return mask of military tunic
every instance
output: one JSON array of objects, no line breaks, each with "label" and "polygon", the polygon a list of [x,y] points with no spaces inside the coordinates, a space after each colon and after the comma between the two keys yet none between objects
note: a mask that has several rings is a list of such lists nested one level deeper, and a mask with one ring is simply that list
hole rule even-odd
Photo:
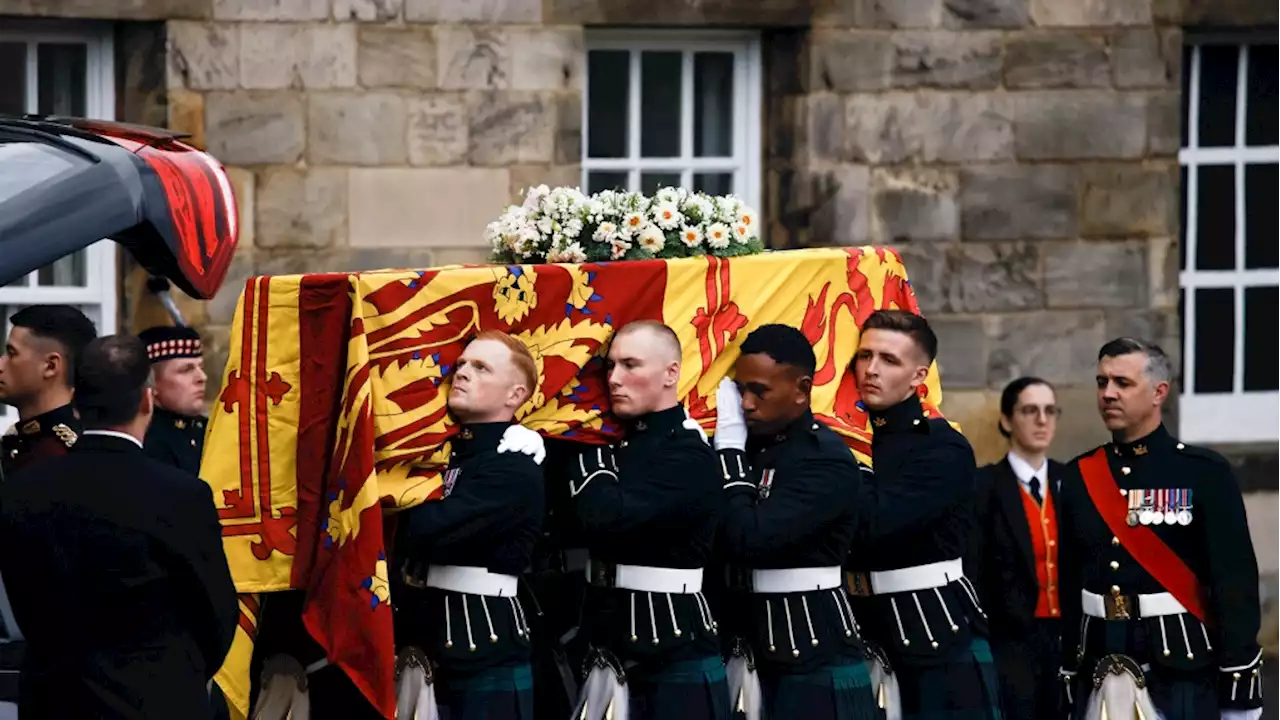
[{"label": "military tunic", "polygon": [[397,647],[418,647],[435,665],[435,693],[443,716],[458,720],[533,720],[533,705],[529,613],[517,595],[517,577],[528,568],[535,540],[540,536],[545,506],[541,469],[531,456],[516,452],[498,452],[498,446],[510,422],[466,424],[453,439],[451,458],[444,480],[444,498],[411,508],[397,525],[396,552],[401,569],[395,612]]},{"label": "military tunic", "polygon": [[731,567],[730,594],[736,587],[750,594],[731,601],[748,608],[749,619],[736,621],[734,630],[746,633],[761,681],[765,716],[772,718],[806,717],[815,720],[883,717],[871,688],[859,627],[844,589],[841,569],[856,530],[862,474],[843,440],[807,412],[775,435],[750,438],[746,451],[721,450],[728,507],[723,530],[725,547]]},{"label": "military tunic", "polygon": [[194,475],[199,475],[207,421],[204,416],[186,416],[157,407],[145,438],[144,447],[147,455],[161,462],[184,470]]},{"label": "military tunic", "polygon": [[[1099,660],[1112,653],[1125,654],[1145,670],[1153,702],[1167,720],[1216,717],[1220,709],[1250,709],[1262,707],[1260,650],[1256,639],[1260,623],[1257,565],[1241,494],[1228,462],[1215,452],[1178,442],[1161,426],[1149,436],[1131,443],[1111,443],[1071,461],[1064,474],[1059,511],[1061,519],[1060,580],[1063,604],[1063,668],[1077,673],[1073,696],[1078,716],[1083,714]],[[1155,578],[1164,568],[1143,566],[1108,524],[1085,484],[1081,463],[1100,452],[1105,455],[1107,468],[1122,495],[1113,521],[1153,533],[1199,582],[1206,621],[1168,606],[1167,587]]]},{"label": "military tunic", "polygon": [[972,500],[977,487],[976,465],[970,444],[945,419],[929,417],[914,395],[889,409],[871,412],[873,473],[869,473],[861,500],[862,520],[848,560],[849,586],[857,614],[869,641],[886,653],[899,684],[904,718],[941,716],[961,712],[965,718],[999,717],[998,679],[985,635],[985,616],[971,581],[963,576],[963,559],[969,544],[973,518]]},{"label": "military tunic", "polygon": [[44,458],[65,455],[78,439],[83,427],[72,406],[68,404],[26,420],[19,421],[0,438],[0,478],[9,477],[32,462]]},{"label": "military tunic", "polygon": [[612,653],[625,669],[633,720],[718,720],[729,717],[728,693],[713,616],[703,594],[699,592],[629,590],[624,578],[631,568],[696,571],[705,568],[710,558],[715,530],[721,519],[724,505],[719,462],[702,431],[684,426],[688,418],[682,405],[631,420],[618,447],[588,447],[581,452],[576,471],[571,472],[571,488],[590,554],[590,572],[580,631],[592,646]]}]

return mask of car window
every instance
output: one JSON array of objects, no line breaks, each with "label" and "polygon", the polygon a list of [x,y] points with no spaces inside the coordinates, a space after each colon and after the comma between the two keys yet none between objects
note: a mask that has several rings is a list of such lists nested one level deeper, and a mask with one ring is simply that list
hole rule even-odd
[{"label": "car window", "polygon": [[27,141],[19,141],[0,139],[0,202],[4,202],[28,189],[88,164],[85,159],[49,145]]}]

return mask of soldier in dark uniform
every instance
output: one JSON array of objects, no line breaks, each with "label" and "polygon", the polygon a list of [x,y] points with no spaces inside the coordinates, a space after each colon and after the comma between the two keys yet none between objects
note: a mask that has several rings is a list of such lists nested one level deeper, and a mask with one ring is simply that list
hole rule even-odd
[{"label": "soldier in dark uniform", "polygon": [[[727,720],[730,701],[714,622],[702,591],[703,571],[710,557],[714,534],[724,508],[720,463],[703,432],[677,399],[682,353],[676,334],[669,328],[657,322],[636,321],[617,331],[608,351],[609,385],[613,414],[625,421],[624,439],[617,445],[583,448],[569,479],[590,552],[587,588],[580,631],[591,646],[590,669],[574,719],[596,720],[612,715],[611,705],[627,702],[631,720]],[[625,682],[619,688],[610,681],[619,675]]]},{"label": "soldier in dark uniform", "polygon": [[76,362],[80,352],[97,335],[93,323],[76,308],[65,305],[37,305],[24,308],[10,317],[11,330],[6,340],[5,351],[0,357],[0,401],[15,408],[20,419],[0,440],[0,478],[6,477],[39,458],[62,455],[74,444],[81,430],[80,423],[72,407]]},{"label": "soldier in dark uniform", "polygon": [[207,686],[230,648],[238,617],[236,593],[222,546],[221,529],[209,486],[194,476],[145,457],[141,441],[152,415],[153,401],[147,384],[149,365],[143,345],[134,336],[112,336],[90,342],[79,365],[76,399],[86,430],[69,454],[32,464],[11,476],[0,490],[0,563],[16,615],[29,641],[21,679],[20,715],[25,718],[209,719],[212,715]]},{"label": "soldier in dark uniform", "polygon": [[985,634],[985,620],[972,585],[963,572],[963,560],[970,538],[976,477],[975,459],[969,443],[942,418],[928,417],[917,396],[937,352],[937,339],[924,317],[900,310],[881,310],[870,315],[864,324],[853,365],[862,400],[873,420],[872,468],[862,499],[863,520],[849,560],[851,594],[855,596],[855,610],[870,641],[884,651],[899,686],[903,717],[999,718],[998,678]]},{"label": "soldier in dark uniform", "polygon": [[[545,455],[540,435],[513,422],[515,414],[538,386],[536,363],[521,342],[497,331],[480,332],[459,358],[448,396],[449,411],[460,423],[444,478],[444,499],[426,502],[408,511],[398,523],[395,550],[403,581],[396,593],[396,641],[401,650],[402,664],[416,662],[421,669],[430,669],[441,716],[453,720],[530,720],[534,718],[529,614],[517,596],[519,577],[528,567],[545,511],[540,465]],[[401,716],[413,717],[413,705],[401,704]]]},{"label": "soldier in dark uniform", "polygon": [[[720,455],[728,506],[723,532],[728,561],[750,596],[745,601],[751,619],[744,630],[759,674],[764,717],[839,720],[884,717],[873,691],[858,627],[843,587],[842,567],[856,530],[861,473],[845,442],[812,416],[810,392],[817,361],[810,343],[797,328],[775,324],[759,327],[746,338],[734,368],[734,380],[722,381],[718,394],[715,445]],[[755,717],[744,691],[740,691],[734,708]]]},{"label": "soldier in dark uniform", "polygon": [[157,404],[156,413],[145,440],[146,453],[160,461],[199,475],[207,419],[202,413],[205,403],[206,376],[202,355],[202,342],[197,330],[183,326],[157,326],[143,331],[138,336],[146,346],[151,363]]},{"label": "soldier in dark uniform", "polygon": [[1075,717],[1130,717],[1135,693],[1148,718],[1153,717],[1151,705],[1167,720],[1261,717],[1261,652],[1256,640],[1260,623],[1257,565],[1240,490],[1229,465],[1218,453],[1179,442],[1162,425],[1162,406],[1170,389],[1171,365],[1159,346],[1122,337],[1101,347],[1096,379],[1098,408],[1114,440],[1070,462],[1064,475],[1059,512],[1062,526],[1060,579],[1064,603],[1063,672]]}]

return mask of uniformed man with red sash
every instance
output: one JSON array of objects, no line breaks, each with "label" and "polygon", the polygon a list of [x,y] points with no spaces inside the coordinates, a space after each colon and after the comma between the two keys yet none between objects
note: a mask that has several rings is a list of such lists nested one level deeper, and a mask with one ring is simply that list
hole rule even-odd
[{"label": "uniformed man with red sash", "polygon": [[1152,719],[1257,718],[1261,715],[1261,655],[1256,639],[1260,622],[1258,572],[1241,495],[1229,464],[1217,453],[1177,441],[1163,427],[1161,407],[1170,390],[1171,365],[1159,346],[1122,337],[1101,347],[1096,380],[1099,411],[1115,440],[1072,461],[1064,472],[1060,507],[1060,584],[1063,602],[1063,672],[1065,694],[1076,718],[1136,716]]}]

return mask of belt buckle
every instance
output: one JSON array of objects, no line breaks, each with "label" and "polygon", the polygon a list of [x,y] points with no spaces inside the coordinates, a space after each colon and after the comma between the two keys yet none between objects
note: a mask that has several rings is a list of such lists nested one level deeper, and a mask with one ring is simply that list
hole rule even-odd
[{"label": "belt buckle", "polygon": [[870,573],[857,571],[848,571],[845,574],[849,594],[858,597],[868,597],[873,595]]},{"label": "belt buckle", "polygon": [[594,586],[606,588],[615,588],[617,581],[617,568],[616,564],[594,560],[589,561],[589,583]]},{"label": "belt buckle", "polygon": [[1103,596],[1105,620],[1131,620],[1135,614],[1137,610],[1134,598],[1118,593],[1113,593]]},{"label": "belt buckle", "polygon": [[401,568],[401,580],[405,586],[416,589],[425,589],[427,585],[425,570],[420,563],[413,563],[405,562]]}]

